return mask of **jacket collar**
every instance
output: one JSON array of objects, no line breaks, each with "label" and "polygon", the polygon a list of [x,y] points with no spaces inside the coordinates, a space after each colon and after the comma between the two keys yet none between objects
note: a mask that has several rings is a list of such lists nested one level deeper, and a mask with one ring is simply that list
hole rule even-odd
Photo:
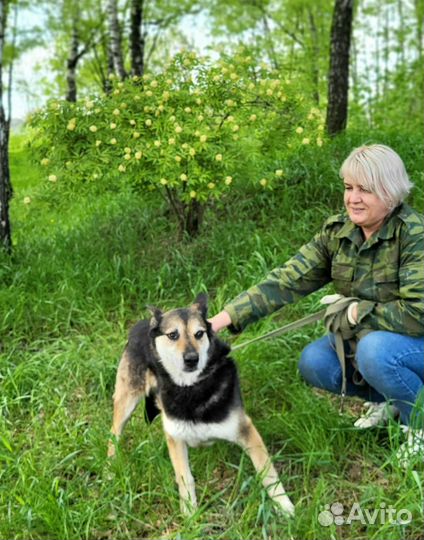
[{"label": "jacket collar", "polygon": [[[356,225],[351,221],[346,213],[343,214],[344,220],[344,224],[336,234],[336,238],[347,238],[357,245],[361,245],[363,242],[363,235],[360,227]],[[387,216],[381,228],[378,230],[376,235],[374,235],[370,238],[370,242],[373,243],[379,239],[389,239],[393,237],[395,232],[395,216],[401,211],[402,205],[400,205]]]}]

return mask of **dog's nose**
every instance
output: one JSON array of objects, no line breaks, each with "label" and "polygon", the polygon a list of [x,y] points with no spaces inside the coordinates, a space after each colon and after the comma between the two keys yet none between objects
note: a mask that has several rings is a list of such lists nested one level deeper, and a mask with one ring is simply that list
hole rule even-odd
[{"label": "dog's nose", "polygon": [[199,359],[199,355],[195,352],[188,352],[183,355],[184,364],[186,368],[191,369],[195,369],[197,366]]}]

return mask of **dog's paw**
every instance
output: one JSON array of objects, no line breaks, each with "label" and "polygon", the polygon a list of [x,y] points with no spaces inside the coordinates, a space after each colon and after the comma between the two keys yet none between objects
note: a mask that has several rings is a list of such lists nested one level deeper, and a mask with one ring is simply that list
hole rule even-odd
[{"label": "dog's paw", "polygon": [[108,442],[107,458],[111,458],[115,457],[116,452],[116,448],[114,442],[110,440]]},{"label": "dog's paw", "polygon": [[287,517],[294,517],[295,513],[295,507],[291,501],[288,496],[283,495],[285,496],[280,496],[275,502],[278,506],[281,512]]}]

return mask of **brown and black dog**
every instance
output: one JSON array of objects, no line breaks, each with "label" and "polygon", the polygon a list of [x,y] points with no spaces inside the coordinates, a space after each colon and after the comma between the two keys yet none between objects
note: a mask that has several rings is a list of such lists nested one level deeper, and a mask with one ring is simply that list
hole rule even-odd
[{"label": "brown and black dog", "polygon": [[152,319],[140,321],[130,330],[129,338],[118,368],[115,387],[112,438],[109,443],[108,456],[115,455],[115,444],[128,420],[141,399],[146,397],[146,413],[151,418],[155,415],[156,406],[161,414],[165,435],[179,490],[182,512],[188,513],[197,506],[194,481],[190,470],[187,447],[211,443],[218,438],[239,444],[249,455],[269,495],[285,514],[293,515],[294,507],[284,490],[261,437],[244,410],[236,366],[233,360],[228,357],[231,348],[215,336],[207,319],[207,295],[198,296],[191,307],[164,312],[152,307]]}]

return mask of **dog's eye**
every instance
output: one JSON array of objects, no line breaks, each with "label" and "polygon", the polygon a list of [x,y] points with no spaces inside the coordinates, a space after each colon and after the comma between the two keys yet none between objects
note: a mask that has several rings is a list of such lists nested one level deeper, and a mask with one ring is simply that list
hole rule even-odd
[{"label": "dog's eye", "polygon": [[203,336],[205,332],[206,331],[200,330],[196,332],[194,336],[197,340],[200,340]]},{"label": "dog's eye", "polygon": [[167,336],[170,340],[174,341],[178,340],[179,336],[179,335],[178,331],[174,331],[167,334]]}]

